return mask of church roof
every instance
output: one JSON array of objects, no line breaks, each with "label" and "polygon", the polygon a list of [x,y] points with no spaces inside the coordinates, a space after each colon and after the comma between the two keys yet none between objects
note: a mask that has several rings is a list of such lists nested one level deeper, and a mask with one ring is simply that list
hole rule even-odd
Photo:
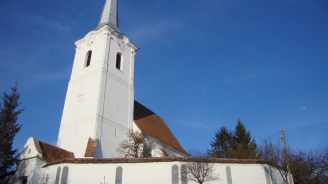
[{"label": "church roof", "polygon": [[164,120],[159,116],[141,104],[139,102],[135,101],[134,106],[134,120],[136,124],[141,130],[143,133],[154,138],[171,147],[182,153],[186,154],[187,156],[187,153],[178,141]]},{"label": "church roof", "polygon": [[97,159],[84,158],[74,159],[66,159],[46,164],[44,167],[47,167],[53,165],[66,163],[66,164],[70,163],[79,164],[101,164],[122,163],[151,163],[172,162],[198,162],[211,163],[232,164],[267,164],[272,166],[277,167],[268,161],[261,159],[236,159],[216,158],[212,158],[192,157],[155,157],[151,158],[119,158]]},{"label": "church roof", "polygon": [[99,140],[97,139],[95,139],[89,138],[88,141],[85,153],[85,157],[95,157],[97,146]]},{"label": "church roof", "polygon": [[64,159],[73,159],[75,158],[74,153],[70,152],[52,145],[42,142],[38,140],[34,139],[35,141],[35,145],[38,151],[38,152],[42,153],[42,158],[46,160],[48,162],[52,162]]}]

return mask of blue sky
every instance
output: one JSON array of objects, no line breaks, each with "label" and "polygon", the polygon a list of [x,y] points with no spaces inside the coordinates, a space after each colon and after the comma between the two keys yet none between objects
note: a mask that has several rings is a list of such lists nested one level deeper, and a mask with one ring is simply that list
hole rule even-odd
[{"label": "blue sky", "polygon": [[[259,144],[264,140],[279,141],[279,132],[282,128],[286,129],[288,142],[293,148],[312,149],[320,149],[327,146],[328,133],[328,2],[324,0],[167,0],[120,0],[120,29],[136,44],[140,47],[136,60],[135,79],[135,87],[136,99],[164,117],[176,136],[187,150],[194,149],[206,150],[216,130],[223,126],[233,128],[238,118],[244,122]],[[55,145],[57,137],[66,91],[74,55],[74,42],[96,27],[104,1],[100,0],[33,0],[29,1],[13,0],[0,0],[0,91],[8,90],[17,81],[22,95],[22,107],[26,108],[20,118],[23,128],[15,140],[15,147],[22,147],[28,137],[32,136]]]}]

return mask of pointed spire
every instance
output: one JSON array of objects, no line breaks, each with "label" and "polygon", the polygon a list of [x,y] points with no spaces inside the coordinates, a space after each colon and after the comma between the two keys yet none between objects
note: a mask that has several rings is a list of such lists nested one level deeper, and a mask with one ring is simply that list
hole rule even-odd
[{"label": "pointed spire", "polygon": [[100,27],[104,25],[108,25],[114,29],[114,30],[118,31],[118,11],[117,0],[106,0],[106,1],[102,14],[98,27]]}]

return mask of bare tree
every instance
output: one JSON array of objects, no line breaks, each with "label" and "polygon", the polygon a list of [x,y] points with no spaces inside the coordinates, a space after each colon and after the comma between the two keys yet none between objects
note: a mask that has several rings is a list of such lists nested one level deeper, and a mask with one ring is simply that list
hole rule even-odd
[{"label": "bare tree", "polygon": [[129,131],[127,136],[128,138],[127,140],[123,141],[120,145],[118,150],[124,157],[140,158],[142,155],[142,151],[144,142],[144,138],[142,133],[141,132],[137,132]]},{"label": "bare tree", "polygon": [[276,147],[273,143],[266,141],[264,141],[264,144],[260,147],[258,149],[258,157],[264,159],[268,161],[272,164],[276,166],[283,180],[284,184],[288,184],[288,179],[289,173],[287,172],[286,165],[286,160],[284,159],[283,152],[282,148],[279,145],[279,143]]},{"label": "bare tree", "polygon": [[317,152],[306,151],[298,150],[293,150],[289,149],[286,154],[288,157],[291,173],[287,173],[287,167],[286,159],[284,156],[283,150],[279,146],[276,146],[269,142],[265,142],[258,150],[258,154],[260,158],[265,159],[269,161],[273,164],[276,165],[284,181],[284,184],[292,183],[299,184],[328,184],[328,149]]},{"label": "bare tree", "polygon": [[140,132],[129,131],[127,137],[128,139],[122,142],[118,150],[124,157],[131,158],[139,158],[143,157],[144,158],[148,157],[152,157],[152,151],[154,147],[154,143],[151,141],[146,141],[144,135]]},{"label": "bare tree", "polygon": [[198,161],[185,163],[186,167],[186,170],[184,176],[188,178],[183,178],[189,181],[193,181],[199,184],[202,184],[208,182],[217,180],[218,178],[215,174],[214,165],[211,163],[210,163],[203,159],[201,159]]},{"label": "bare tree", "polygon": [[170,157],[171,156],[167,149],[163,147],[160,148],[161,156],[164,157]]}]

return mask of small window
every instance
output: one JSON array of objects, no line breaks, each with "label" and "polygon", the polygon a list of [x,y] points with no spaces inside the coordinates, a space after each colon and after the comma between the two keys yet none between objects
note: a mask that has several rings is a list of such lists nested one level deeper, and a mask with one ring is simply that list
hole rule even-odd
[{"label": "small window", "polygon": [[187,175],[188,175],[187,165],[186,164],[182,164],[184,165],[181,165],[181,171],[180,169],[181,177],[181,184],[188,184],[188,179]]},{"label": "small window", "polygon": [[92,55],[92,51],[91,50],[87,52],[85,66],[86,67],[90,66],[91,62]]},{"label": "small window", "polygon": [[55,184],[59,184],[60,178],[61,168],[59,167],[58,166],[57,170],[55,182]]},{"label": "small window", "polygon": [[122,54],[121,53],[117,53],[116,58],[116,68],[122,71],[123,71],[122,62]]},{"label": "small window", "polygon": [[68,175],[69,169],[66,165],[65,167],[63,167],[61,180],[61,184],[67,184],[68,182]]},{"label": "small window", "polygon": [[232,184],[232,178],[231,169],[228,165],[226,168],[226,172],[227,182],[228,184]]},{"label": "small window", "polygon": [[179,169],[177,165],[173,165],[171,169],[172,175],[172,184],[179,184]]},{"label": "small window", "polygon": [[123,168],[119,166],[119,167],[116,168],[116,169],[115,184],[122,184],[123,169]]}]

